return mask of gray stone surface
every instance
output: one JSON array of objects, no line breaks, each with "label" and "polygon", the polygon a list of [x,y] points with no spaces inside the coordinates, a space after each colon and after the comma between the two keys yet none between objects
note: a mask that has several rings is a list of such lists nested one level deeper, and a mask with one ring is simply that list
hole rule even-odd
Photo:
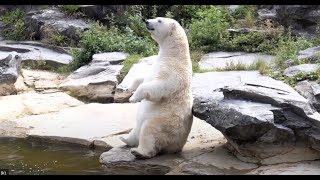
[{"label": "gray stone surface", "polygon": [[[34,137],[47,140],[79,144],[91,147],[95,145],[101,148],[105,148],[110,149],[112,146],[108,144],[110,138],[119,134],[126,133],[135,125],[135,115],[137,108],[137,104],[104,104],[93,103],[89,104],[86,104],[70,108],[62,108],[58,111],[53,113],[48,113],[35,116],[29,116],[17,119],[14,120],[19,128],[26,128],[29,130],[25,133],[30,137]],[[104,145],[100,143],[104,141]]]},{"label": "gray stone surface", "polygon": [[117,84],[118,86],[117,76],[122,69],[123,65],[107,65],[93,62],[89,64],[80,68],[71,74],[63,83],[59,85],[59,88],[65,91],[67,91],[73,96],[81,98],[86,101],[107,103],[114,102],[114,95]]},{"label": "gray stone surface", "polygon": [[298,92],[310,102],[315,108],[319,113],[320,111],[320,86],[318,82],[305,80],[303,81],[298,82],[296,86],[294,87],[297,92]]},{"label": "gray stone surface", "polygon": [[72,97],[62,92],[46,94],[41,94],[31,92],[23,94],[6,96],[0,96],[0,107],[4,107],[0,109],[0,122],[13,120],[18,118],[27,116],[32,115],[38,115],[47,113],[56,112],[62,109],[81,105],[83,103]]},{"label": "gray stone surface", "polygon": [[316,46],[318,47],[314,47],[308,48],[304,50],[299,51],[298,54],[298,59],[300,60],[304,59],[308,59],[312,61],[312,60],[316,60],[320,58],[320,46]]},{"label": "gray stone surface", "polygon": [[15,52],[11,52],[10,54],[9,52],[5,58],[1,58],[0,56],[0,96],[14,94],[18,93],[17,92],[17,88],[16,90],[15,84],[18,78],[21,73],[20,70],[21,60],[21,55]]},{"label": "gray stone surface", "polygon": [[[284,162],[297,162],[303,160],[312,160],[320,158],[319,148],[320,116],[313,107],[309,105],[308,100],[303,97],[289,86],[280,81],[277,81],[269,77],[262,76],[257,72],[243,72],[215,72],[199,74],[195,74],[193,80],[193,85],[194,103],[193,112],[196,117],[205,120],[224,134],[228,141],[228,148],[240,159],[244,161],[266,164],[272,164]],[[299,155],[303,152],[304,156]]]},{"label": "gray stone surface", "polygon": [[109,62],[111,65],[115,65],[119,64],[125,60],[128,56],[128,54],[127,53],[119,52],[110,52],[108,53],[104,53],[94,54],[92,57],[92,63],[105,63]]},{"label": "gray stone surface", "polygon": [[67,37],[71,39],[75,40],[79,39],[79,34],[78,36],[77,32],[81,33],[90,28],[90,25],[85,22],[85,21],[81,19],[77,19],[70,17],[68,17],[61,12],[60,13],[58,9],[52,8],[51,9],[47,9],[36,11],[31,11],[27,13],[24,19],[26,24],[29,31],[35,33],[34,36],[35,37],[39,38],[40,40],[48,38],[53,33],[58,33]]},{"label": "gray stone surface", "polygon": [[21,56],[23,62],[37,64],[44,64],[55,67],[68,64],[72,61],[72,56],[68,54],[61,49],[57,48],[50,48],[43,46],[41,46],[41,43],[26,43],[22,42],[21,44],[17,43],[4,42],[0,42],[0,58],[1,58],[8,55],[11,51],[15,51],[19,53]]},{"label": "gray stone surface", "polygon": [[239,63],[249,65],[259,60],[259,59],[269,63],[273,62],[275,59],[275,57],[270,55],[266,55],[261,53],[255,53],[235,52],[210,52],[212,53],[205,54],[201,59],[199,62],[199,67],[201,70],[210,69],[221,68],[225,68],[228,64],[232,63],[237,64]]},{"label": "gray stone surface", "polygon": [[283,74],[286,76],[287,76],[291,77],[296,75],[300,73],[304,73],[306,74],[311,73],[317,71],[318,68],[320,68],[320,65],[318,64],[302,64],[300,65],[292,66],[285,69]]},{"label": "gray stone surface", "polygon": [[133,65],[126,76],[125,77],[122,81],[117,87],[115,93],[115,102],[123,103],[124,102],[129,102],[129,98],[131,97],[132,93],[133,92],[127,91],[127,90],[132,83],[133,83],[136,78],[144,78],[146,73],[151,69],[152,63],[156,60],[157,56],[155,55],[156,56],[152,56],[145,58],[141,59],[138,63]]}]

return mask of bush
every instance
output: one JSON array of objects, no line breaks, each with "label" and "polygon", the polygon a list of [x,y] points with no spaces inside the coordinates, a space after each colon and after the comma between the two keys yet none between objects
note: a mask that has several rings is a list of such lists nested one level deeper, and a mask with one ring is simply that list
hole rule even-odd
[{"label": "bush", "polygon": [[223,10],[221,7],[210,6],[210,8],[206,10],[197,12],[198,18],[192,19],[190,26],[189,33],[189,37],[191,49],[197,49],[200,47],[206,51],[219,49],[221,45],[225,42],[229,35],[227,28],[229,27],[229,23],[228,23]]},{"label": "bush", "polygon": [[128,27],[122,30],[116,27],[112,27],[108,28],[98,25],[100,24],[95,24],[89,30],[84,32],[81,36],[80,43],[81,50],[76,49],[72,50],[73,62],[69,65],[71,70],[78,68],[90,62],[93,54],[105,52],[122,51],[131,54],[139,54],[143,56],[147,56],[152,55],[156,52],[156,44],[149,39],[136,36],[133,31]]},{"label": "bush", "polygon": [[80,7],[79,5],[62,5],[58,7],[61,9],[61,12],[62,10],[65,14],[70,15],[76,15],[77,12],[78,14]]},{"label": "bush", "polygon": [[25,14],[25,12],[17,8],[15,10],[7,12],[2,16],[0,18],[6,26],[9,26],[9,28],[5,30],[5,36],[10,39],[13,40],[19,41],[26,40],[28,36],[27,37],[26,27],[24,22],[22,19]]},{"label": "bush", "polygon": [[256,8],[258,8],[254,5],[239,5],[231,14],[234,19],[245,19],[248,14],[249,14],[255,17],[256,13]]},{"label": "bush", "polygon": [[276,65],[280,67],[284,67],[283,61],[288,60],[288,59],[297,60],[297,53],[301,50],[306,49],[313,46],[312,42],[309,41],[301,37],[292,37],[290,32],[289,30],[288,34],[280,38],[280,39],[272,54],[276,55],[277,56],[277,60]]},{"label": "bush", "polygon": [[120,72],[120,73],[117,77],[119,83],[121,83],[124,78],[127,74],[133,65],[139,62],[140,59],[142,59],[142,56],[137,54],[132,54],[134,55],[130,55],[123,63],[124,66],[123,67]]},{"label": "bush", "polygon": [[20,19],[16,21],[13,26],[12,29],[7,31],[6,34],[6,35],[9,39],[17,41],[21,41],[26,40],[28,36],[27,35],[25,24],[23,21],[23,20]]},{"label": "bush", "polygon": [[198,63],[201,59],[204,54],[204,52],[200,51],[191,51],[190,54],[190,56],[192,64],[192,69],[194,73],[196,73],[200,72],[199,65]]},{"label": "bush", "polygon": [[25,12],[18,8],[12,11],[9,11],[7,12],[2,16],[0,18],[6,26],[7,25],[11,25],[18,21],[19,20],[21,20],[25,14]]}]

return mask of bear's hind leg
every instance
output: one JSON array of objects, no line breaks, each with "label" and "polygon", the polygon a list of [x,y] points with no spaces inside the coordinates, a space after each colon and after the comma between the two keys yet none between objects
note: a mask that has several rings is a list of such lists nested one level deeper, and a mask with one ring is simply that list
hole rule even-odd
[{"label": "bear's hind leg", "polygon": [[158,123],[150,122],[155,120],[151,120],[146,124],[145,124],[140,133],[139,144],[137,148],[133,148],[131,149],[131,153],[136,156],[136,158],[142,159],[151,158],[157,155],[157,154],[165,145],[163,139],[164,138],[162,134],[163,134],[159,128],[159,126],[152,126],[152,124],[156,124]]},{"label": "bear's hind leg", "polygon": [[138,147],[137,148],[133,148],[132,147],[131,152],[136,158],[141,159],[145,159],[154,157],[157,153],[155,145],[155,139],[151,136],[149,135],[148,139],[143,140],[145,141],[140,141],[140,143]]},{"label": "bear's hind leg", "polygon": [[121,141],[122,141],[126,144],[131,147],[135,147],[138,146],[139,143],[138,134],[136,131],[136,128],[134,128],[129,134],[127,138],[121,137],[119,137]]}]

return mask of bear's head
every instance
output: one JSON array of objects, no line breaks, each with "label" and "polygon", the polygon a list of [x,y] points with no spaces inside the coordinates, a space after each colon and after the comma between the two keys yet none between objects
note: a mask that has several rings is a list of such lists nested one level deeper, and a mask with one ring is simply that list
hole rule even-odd
[{"label": "bear's head", "polygon": [[151,37],[156,41],[159,43],[165,39],[169,36],[172,36],[177,30],[180,26],[178,22],[174,20],[169,18],[158,17],[155,19],[150,19],[145,21],[146,26],[147,30],[151,33]]}]

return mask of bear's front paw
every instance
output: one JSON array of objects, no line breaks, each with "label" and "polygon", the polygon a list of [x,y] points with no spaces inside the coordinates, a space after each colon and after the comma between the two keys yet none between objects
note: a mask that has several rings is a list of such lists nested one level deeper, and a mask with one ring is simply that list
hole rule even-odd
[{"label": "bear's front paw", "polygon": [[138,97],[134,95],[130,97],[129,100],[130,103],[136,103],[141,101],[142,99],[143,98],[138,98]]}]

